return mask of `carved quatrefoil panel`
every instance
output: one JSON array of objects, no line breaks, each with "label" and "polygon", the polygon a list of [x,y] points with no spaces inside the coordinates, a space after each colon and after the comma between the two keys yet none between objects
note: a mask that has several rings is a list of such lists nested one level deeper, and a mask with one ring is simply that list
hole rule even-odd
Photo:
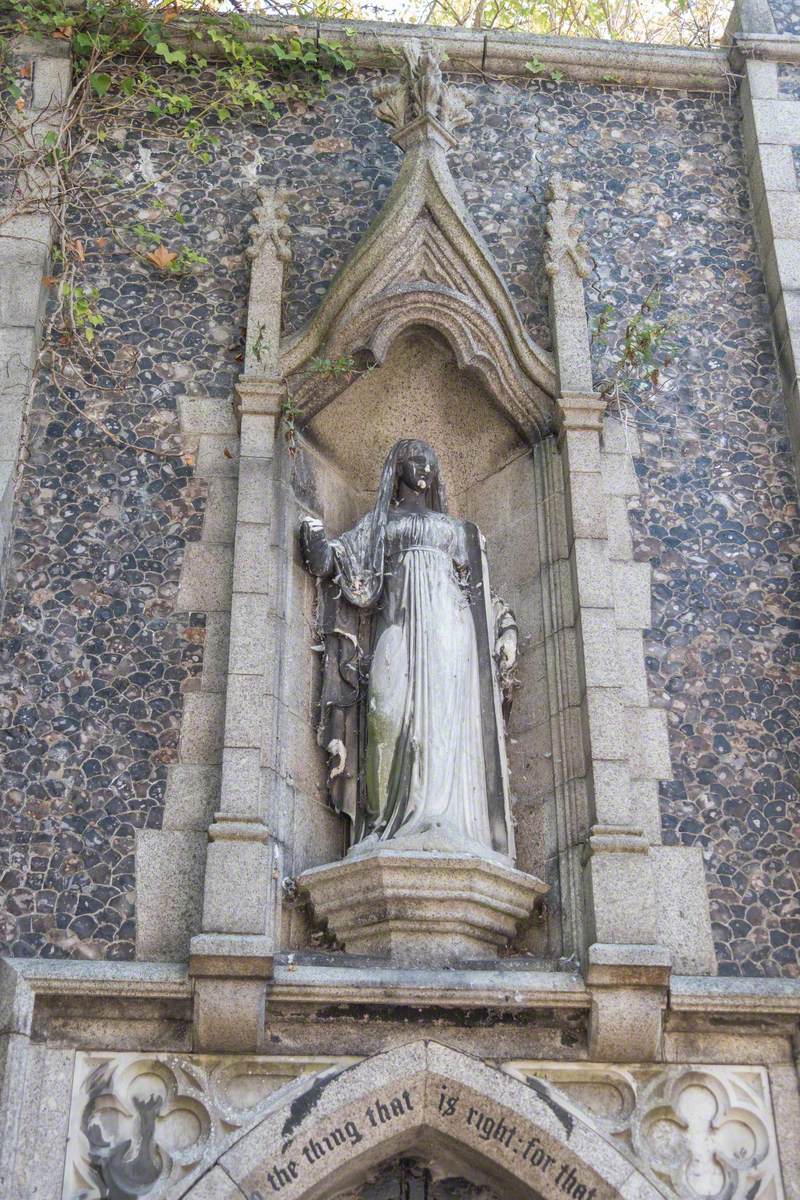
[{"label": "carved quatrefoil panel", "polygon": [[299,1077],[353,1060],[329,1059],[192,1056],[168,1054],[94,1054],[77,1054],[62,1200],[158,1200],[171,1194],[174,1185],[191,1180],[216,1159],[239,1128],[278,1105],[288,1104]]},{"label": "carved quatrefoil panel", "polygon": [[689,1066],[620,1068],[605,1064],[507,1063],[506,1069],[519,1079],[541,1078],[550,1081],[581,1109],[614,1141],[624,1146],[640,1167],[674,1200],[784,1200],[767,1073],[762,1067]]}]

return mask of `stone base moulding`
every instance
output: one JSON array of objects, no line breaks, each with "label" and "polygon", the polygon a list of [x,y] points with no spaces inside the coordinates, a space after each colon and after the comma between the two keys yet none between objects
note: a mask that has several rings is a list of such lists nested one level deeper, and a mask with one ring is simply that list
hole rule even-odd
[{"label": "stone base moulding", "polygon": [[547,891],[547,886],[536,878],[503,863],[461,853],[377,849],[343,861],[308,870],[298,877],[298,886],[309,898],[316,920],[327,927],[348,952],[389,958],[398,965],[439,965],[461,960],[493,958],[509,942],[521,922],[529,918],[538,899]]}]

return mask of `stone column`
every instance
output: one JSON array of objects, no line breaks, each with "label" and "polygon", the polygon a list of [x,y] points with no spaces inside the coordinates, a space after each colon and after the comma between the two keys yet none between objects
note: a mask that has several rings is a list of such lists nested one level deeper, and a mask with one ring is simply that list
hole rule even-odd
[{"label": "stone column", "polygon": [[279,934],[278,886],[282,874],[279,848],[267,824],[269,800],[262,785],[262,748],[269,745],[269,714],[276,689],[270,675],[276,644],[272,513],[274,444],[286,386],[277,374],[284,267],[290,256],[284,206],[278,189],[260,189],[251,250],[252,266],[244,376],[239,381],[240,451],[220,807],[209,828],[203,911],[203,933],[192,939],[190,969],[195,979],[195,1048],[204,1051],[253,1051],[258,1048],[264,1025],[265,993]]},{"label": "stone column", "polygon": [[[0,210],[3,220],[0,230],[0,570],[10,529],[19,455],[25,434],[24,423],[34,366],[37,360],[47,293],[44,279],[48,276],[53,227],[50,209],[55,178],[45,170],[21,170],[10,193],[11,198]],[[24,130],[28,144],[40,148],[46,135],[58,132],[62,108],[69,95],[71,72],[68,43],[19,37],[10,44],[12,63],[26,68],[26,79],[19,78],[23,91],[21,111],[10,105],[7,115],[8,125]]]},{"label": "stone column", "polygon": [[596,1059],[652,1059],[660,1056],[662,1005],[670,968],[670,952],[658,943],[655,885],[648,840],[635,815],[630,765],[631,737],[625,721],[622,657],[609,554],[606,504],[601,467],[601,435],[605,403],[593,391],[590,344],[583,289],[591,264],[580,242],[570,186],[557,176],[550,185],[546,256],[559,388],[557,419],[566,508],[566,549],[569,564],[579,703],[568,736],[581,739],[583,788],[571,787],[573,806],[566,819],[571,892],[578,892],[577,879],[582,876],[585,946],[579,947],[593,994],[590,1054]]},{"label": "stone column", "polygon": [[740,0],[735,10],[741,30],[734,36],[731,59],[734,70],[742,79],[740,91],[743,137],[753,211],[778,349],[796,466],[800,478],[800,273],[800,190],[798,186],[798,159],[800,155],[800,20],[794,20],[794,32],[785,29],[787,22],[784,18],[778,35],[766,0]]}]

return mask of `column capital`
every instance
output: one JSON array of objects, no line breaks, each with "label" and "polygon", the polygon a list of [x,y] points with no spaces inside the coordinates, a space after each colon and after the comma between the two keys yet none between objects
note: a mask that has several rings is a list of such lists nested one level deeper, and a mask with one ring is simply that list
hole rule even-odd
[{"label": "column capital", "polygon": [[281,376],[269,376],[246,373],[239,378],[236,384],[236,392],[238,399],[236,406],[237,417],[241,420],[243,415],[264,416],[271,416],[277,419],[280,415],[286,395],[286,382]]},{"label": "column capital", "polygon": [[560,439],[572,431],[587,430],[599,433],[602,431],[603,419],[607,406],[607,402],[596,393],[582,393],[564,392],[556,400],[556,426]]}]

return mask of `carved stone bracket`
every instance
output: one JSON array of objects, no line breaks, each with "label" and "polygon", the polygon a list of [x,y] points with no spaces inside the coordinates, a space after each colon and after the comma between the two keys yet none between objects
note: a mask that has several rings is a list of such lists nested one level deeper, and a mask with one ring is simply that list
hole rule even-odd
[{"label": "carved stone bracket", "polygon": [[248,257],[255,260],[265,253],[274,254],[278,260],[286,263],[291,260],[291,248],[290,244],[291,230],[287,223],[289,212],[286,202],[286,194],[281,185],[273,187],[260,187],[257,192],[260,205],[254,209],[255,223],[250,227],[251,243],[247,250]]},{"label": "carved stone bracket", "polygon": [[572,200],[576,190],[574,185],[565,181],[557,174],[551,178],[546,195],[548,202],[548,219],[546,225],[547,240],[545,248],[545,270],[552,279],[565,269],[573,271],[580,279],[585,279],[591,271],[591,260],[580,239],[584,227],[577,221],[577,209]]},{"label": "carved stone bracket", "polygon": [[280,336],[284,269],[291,259],[290,230],[287,221],[289,211],[284,190],[279,186],[260,187],[257,192],[259,203],[254,210],[255,221],[250,230],[251,243],[246,252],[252,263],[251,272],[245,362],[245,374],[267,375],[274,374],[277,362]]},{"label": "carved stone bracket", "polygon": [[545,268],[550,280],[550,310],[560,391],[562,395],[592,396],[593,392],[590,344],[583,283],[591,269],[591,260],[580,239],[583,228],[576,219],[577,211],[572,198],[575,192],[574,186],[555,174],[547,187],[548,219],[546,223]]}]

